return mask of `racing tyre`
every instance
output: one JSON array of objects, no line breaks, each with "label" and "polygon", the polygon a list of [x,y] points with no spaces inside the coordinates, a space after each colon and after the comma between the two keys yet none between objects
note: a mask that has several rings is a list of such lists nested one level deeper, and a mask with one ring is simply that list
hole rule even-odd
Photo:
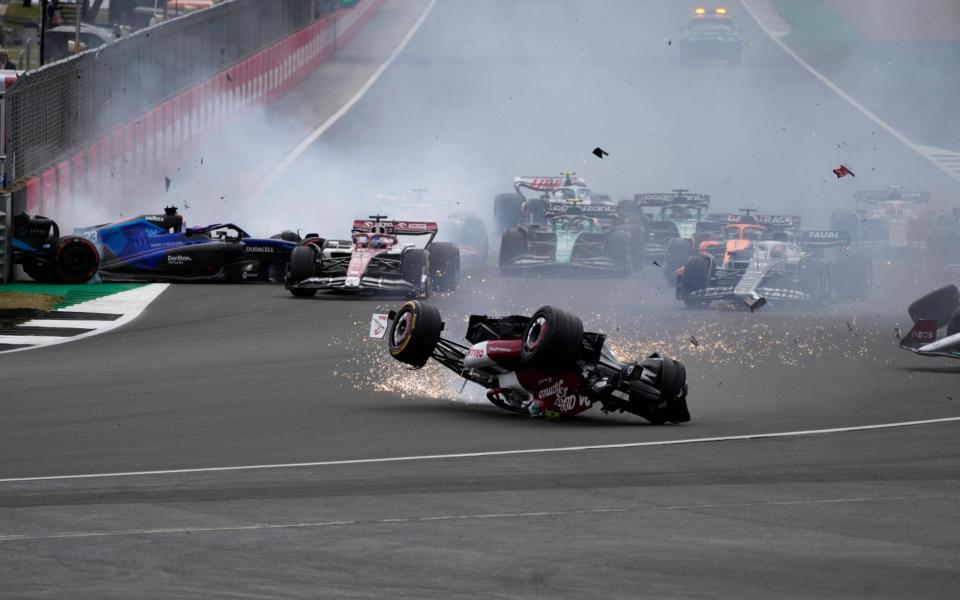
[{"label": "racing tyre", "polygon": [[676,423],[689,422],[690,416],[686,401],[687,389],[685,368],[683,363],[655,353],[626,372],[635,374],[626,381],[629,392],[629,402],[624,409],[657,425],[669,422]]},{"label": "racing tyre", "polygon": [[[296,246],[292,251],[289,264],[289,276],[291,284],[295,284],[305,280],[313,276],[314,272],[317,253],[317,247],[312,244]],[[292,287],[289,292],[296,297],[311,297],[316,295],[317,290],[309,288],[300,288]]]},{"label": "racing tyre", "polygon": [[620,271],[622,276],[629,277],[632,271],[632,237],[629,231],[625,230],[614,230],[610,235],[607,242],[606,251],[607,257],[611,259]]},{"label": "racing tyre", "polygon": [[633,270],[641,270],[644,264],[645,258],[646,232],[643,226],[639,224],[630,224],[617,226],[615,230],[622,230],[630,234],[630,249]]},{"label": "racing tyre", "polygon": [[802,261],[799,266],[798,281],[799,290],[811,296],[812,302],[822,303],[830,300],[832,292],[830,270],[827,264],[817,258],[812,260]]},{"label": "racing tyre", "polygon": [[494,203],[494,213],[495,221],[498,231],[503,231],[509,228],[514,227],[520,223],[522,216],[522,206],[524,201],[523,197],[515,193],[504,193],[496,195]]},{"label": "racing tyre", "polygon": [[87,239],[80,237],[66,237],[58,240],[54,247],[51,260],[53,279],[58,282],[73,284],[84,283],[93,278],[99,267],[99,255],[95,246]]},{"label": "racing tyre", "polygon": [[24,271],[30,278],[39,283],[51,283],[53,282],[48,263],[42,266],[33,261],[28,261],[21,264]]},{"label": "racing tyre", "polygon": [[956,285],[949,285],[940,288],[922,297],[911,304],[907,309],[911,319],[915,322],[923,319],[936,320],[938,328],[952,322],[960,305],[960,292]]},{"label": "racing tyre", "polygon": [[460,276],[460,250],[455,244],[446,242],[433,242],[429,248],[430,279],[434,290],[444,292],[450,292],[456,290]]},{"label": "racing tyre", "polygon": [[547,202],[538,198],[527,200],[523,204],[522,222],[526,224],[545,224],[546,220]]},{"label": "racing tyre", "polygon": [[387,332],[387,337],[390,354],[397,360],[417,368],[423,367],[431,356],[439,341],[443,326],[443,322],[439,311],[435,306],[416,300],[412,300],[405,303],[393,320]]},{"label": "racing tyre", "polygon": [[709,256],[694,255],[688,258],[684,266],[681,281],[682,289],[680,290],[684,303],[689,307],[697,308],[709,306],[712,301],[704,298],[692,297],[690,293],[706,289],[709,285],[713,269],[713,259]]},{"label": "racing tyre", "polygon": [[575,362],[578,356],[583,335],[583,327],[581,318],[551,306],[544,306],[537,310],[527,323],[521,338],[521,361],[524,365],[550,372],[559,372],[570,368]]},{"label": "racing tyre", "polygon": [[685,265],[693,253],[692,241],[687,238],[672,238],[668,243],[663,268],[663,274],[667,282],[672,286],[676,286],[676,271],[681,267]]},{"label": "racing tyre", "polygon": [[947,326],[946,333],[947,337],[953,335],[960,333],[960,306],[954,312]]},{"label": "racing tyre", "polygon": [[867,298],[873,285],[873,270],[872,261],[869,257],[860,255],[847,255],[839,258],[833,267],[832,272],[833,288],[836,292],[839,300],[863,300]]},{"label": "racing tyre", "polygon": [[527,252],[527,245],[525,235],[520,229],[514,228],[509,228],[502,234],[499,256],[499,265],[501,269],[509,267],[509,263],[516,257],[521,255]]},{"label": "racing tyre", "polygon": [[415,288],[418,296],[425,298],[429,295],[430,284],[430,280],[428,268],[429,262],[427,250],[414,248],[403,253],[401,261],[401,277]]}]

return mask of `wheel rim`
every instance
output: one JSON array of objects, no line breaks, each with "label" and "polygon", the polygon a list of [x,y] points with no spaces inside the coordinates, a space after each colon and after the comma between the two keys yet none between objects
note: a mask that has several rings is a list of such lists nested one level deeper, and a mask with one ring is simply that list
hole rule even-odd
[{"label": "wheel rim", "polygon": [[537,349],[543,341],[548,328],[545,317],[539,316],[532,323],[524,340],[524,349],[528,351],[533,351]]},{"label": "wheel rim", "polygon": [[391,335],[391,347],[396,352],[402,351],[409,341],[415,324],[415,318],[414,313],[410,310],[405,310],[398,316],[396,325]]}]

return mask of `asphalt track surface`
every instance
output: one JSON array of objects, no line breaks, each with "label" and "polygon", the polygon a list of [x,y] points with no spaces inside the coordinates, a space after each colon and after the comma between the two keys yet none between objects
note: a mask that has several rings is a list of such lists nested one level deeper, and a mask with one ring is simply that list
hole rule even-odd
[{"label": "asphalt track surface", "polygon": [[[873,301],[819,310],[695,311],[679,308],[653,267],[627,281],[507,279],[490,270],[473,271],[460,291],[437,299],[453,338],[462,335],[468,313],[524,313],[549,302],[580,313],[588,329],[605,331],[624,357],[662,348],[688,365],[692,422],[658,428],[624,416],[593,414],[561,423],[534,422],[485,406],[436,367],[413,373],[388,360],[381,344],[364,338],[370,313],[397,302],[327,296],[302,301],[273,286],[171,286],[137,321],[108,335],[0,358],[5,385],[0,407],[0,537],[0,597],[713,597],[954,597],[960,580],[960,424],[948,423],[793,437],[511,455],[482,455],[400,461],[18,481],[22,478],[424,456],[709,438],[960,417],[960,368],[946,360],[917,358],[896,348],[893,328],[906,326],[905,304],[931,284],[901,262],[880,266]],[[670,179],[677,158],[711,167],[683,179],[700,189],[754,189],[735,163],[742,151],[764,163],[787,151],[796,167],[776,173],[782,181],[801,181],[803,168],[828,166],[817,143],[799,135],[785,142],[765,132],[747,153],[748,135],[704,114],[744,110],[761,123],[811,123],[849,141],[873,138],[869,123],[788,60],[745,18],[738,19],[750,44],[742,66],[677,70],[663,39],[686,15],[625,2],[600,13],[577,1],[560,11],[554,2],[488,3],[442,1],[382,79],[286,175],[292,189],[334,148],[347,157],[359,152],[390,177],[463,147],[465,165],[498,163],[483,179],[563,169],[576,147],[610,146],[611,157],[587,175],[626,188],[630,171],[614,157]],[[565,85],[569,63],[591,62],[620,76],[624,87],[601,90],[613,107],[570,113],[567,127],[537,120],[536,99],[521,86],[510,110],[501,99],[525,73],[537,73],[570,91],[564,102],[583,108],[598,94],[587,68]],[[638,123],[617,113],[635,97],[651,104],[660,130],[681,119],[702,135],[698,144],[679,146],[667,132],[638,145]],[[884,137],[875,164],[919,180],[942,176],[909,150]],[[572,47],[555,43],[601,27],[610,35]],[[514,25],[493,27],[506,5],[519,11]],[[658,83],[656,96],[630,86],[641,77]],[[452,138],[439,150],[429,141],[442,127]],[[521,117],[537,135],[510,137]],[[707,94],[715,108],[696,111],[692,99]],[[447,123],[469,122],[462,134]],[[432,110],[413,109],[430,97]]]}]

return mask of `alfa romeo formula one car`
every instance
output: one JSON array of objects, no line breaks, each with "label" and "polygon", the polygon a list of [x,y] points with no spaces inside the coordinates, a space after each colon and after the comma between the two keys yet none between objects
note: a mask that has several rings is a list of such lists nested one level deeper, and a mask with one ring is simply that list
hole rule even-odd
[{"label": "alfa romeo formula one car", "polygon": [[682,65],[701,60],[722,60],[732,64],[741,63],[742,41],[725,8],[719,7],[709,11],[699,6],[694,12],[694,17],[690,19],[686,27],[681,27],[682,36],[678,42],[679,60]]},{"label": "alfa romeo formula one car", "polygon": [[605,344],[606,335],[584,331],[580,318],[550,306],[541,307],[531,317],[519,316],[493,317],[473,314],[469,319],[465,345],[443,338],[444,323],[437,307],[418,301],[409,301],[396,313],[375,315],[371,328],[371,337],[386,337],[391,357],[418,369],[432,358],[458,375],[487,389],[486,397],[495,406],[505,410],[535,417],[555,418],[573,416],[598,404],[604,412],[619,411],[635,414],[655,424],[688,422],[690,418],[687,406],[687,389],[685,368],[681,363],[655,352],[640,362],[620,362]]},{"label": "alfa romeo formula one car", "polygon": [[799,231],[800,217],[785,215],[753,215],[748,208],[745,215],[730,215],[730,222],[724,228],[722,238],[702,241],[695,256],[691,256],[678,274],[676,297],[692,307],[706,306],[716,300],[729,300],[742,303],[754,310],[773,300],[788,303],[824,303],[837,299],[862,299],[868,294],[872,284],[872,264],[869,258],[848,252],[849,236],[842,231]]},{"label": "alfa romeo formula one car", "polygon": [[185,227],[183,217],[175,207],[167,207],[163,215],[142,215],[115,223],[77,229],[73,232],[95,245],[100,257],[100,277],[104,281],[237,282],[278,282],[283,280],[289,258],[299,236],[292,232],[285,232],[268,239],[253,238],[241,228],[230,223],[191,227]]},{"label": "alfa romeo formula one car", "polygon": [[[931,292],[910,305],[908,312],[914,324],[909,333],[900,340],[900,347],[925,356],[936,356],[960,359],[960,293],[956,285],[949,285]],[[945,329],[945,336],[938,340],[938,331],[941,327]]]},{"label": "alfa romeo formula one car", "polygon": [[49,283],[84,283],[94,277],[99,267],[99,255],[95,246],[82,236],[67,236],[61,237],[58,225],[52,220],[42,216],[30,216],[25,213],[14,216],[12,242],[14,263],[21,265],[25,273],[35,281]]},{"label": "alfa romeo formula one car", "polygon": [[[415,297],[427,297],[431,291],[453,291],[459,283],[460,271],[460,249],[453,243],[434,241],[439,229],[435,222],[389,220],[383,215],[371,215],[368,220],[354,220],[351,240],[325,240],[316,236],[306,239],[293,250],[285,283],[287,289],[296,297],[312,297],[321,289],[348,292],[374,292],[404,294]],[[420,249],[406,239],[429,235],[426,245]]]}]

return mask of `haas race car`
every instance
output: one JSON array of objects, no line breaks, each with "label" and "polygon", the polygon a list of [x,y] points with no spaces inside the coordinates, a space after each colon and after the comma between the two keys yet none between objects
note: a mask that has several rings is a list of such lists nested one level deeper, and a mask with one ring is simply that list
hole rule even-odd
[{"label": "haas race car", "polygon": [[115,223],[77,229],[75,233],[94,244],[100,256],[100,276],[103,281],[242,282],[282,282],[291,253],[299,237],[294,232],[284,232],[269,239],[253,238],[241,228],[231,223],[191,227],[184,227],[184,220],[175,207],[167,207],[163,215],[143,215]]},{"label": "haas race car", "polygon": [[700,241],[697,254],[689,258],[677,275],[676,298],[693,307],[704,307],[716,300],[727,300],[744,304],[753,311],[771,300],[786,303],[824,303],[837,299],[861,299],[866,297],[872,285],[872,264],[869,258],[848,252],[849,238],[845,231],[799,231],[800,217],[788,215],[752,215],[752,209],[745,209],[741,215],[730,215],[719,237]]},{"label": "haas race car", "polygon": [[680,363],[655,352],[640,362],[620,362],[605,344],[606,335],[584,331],[579,317],[550,306],[541,307],[531,317],[519,316],[493,317],[473,315],[469,318],[466,345],[443,338],[444,323],[437,307],[418,301],[408,301],[396,313],[373,315],[370,337],[386,337],[390,354],[398,361],[420,369],[431,357],[458,375],[487,389],[486,397],[494,405],[505,410],[534,417],[557,418],[574,416],[598,404],[604,412],[619,411],[635,414],[655,424],[685,422],[690,420],[686,401],[687,391],[685,367]]},{"label": "haas race car", "polygon": [[[371,215],[368,220],[354,220],[352,228],[352,237],[348,240],[327,240],[317,237],[309,237],[293,250],[285,284],[293,295],[299,297],[312,297],[321,289],[348,292],[375,292],[404,294],[415,297],[427,297],[431,291],[454,291],[458,285],[460,274],[460,249],[453,243],[434,241],[439,229],[435,222],[388,220],[384,215]],[[405,240],[429,235],[424,248],[418,248],[416,244]]]}]

